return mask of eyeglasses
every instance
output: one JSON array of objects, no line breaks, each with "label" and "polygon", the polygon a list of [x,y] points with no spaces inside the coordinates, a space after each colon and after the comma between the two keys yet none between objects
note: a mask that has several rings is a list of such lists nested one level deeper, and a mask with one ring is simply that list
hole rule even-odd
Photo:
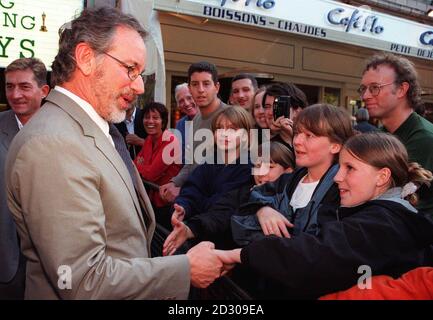
[{"label": "eyeglasses", "polygon": [[357,92],[358,92],[360,96],[363,96],[367,90],[368,89],[372,96],[378,96],[382,87],[389,85],[394,83],[395,81],[392,82],[384,84],[373,83],[368,85],[369,86],[362,85],[358,88]]},{"label": "eyeglasses", "polygon": [[139,76],[141,76],[144,84],[146,83],[147,77],[144,73],[144,71],[141,73],[138,72],[137,68],[133,65],[129,65],[115,57],[105,52],[103,52],[103,53],[116,61],[121,65],[127,69],[127,74],[131,81],[135,81]]}]

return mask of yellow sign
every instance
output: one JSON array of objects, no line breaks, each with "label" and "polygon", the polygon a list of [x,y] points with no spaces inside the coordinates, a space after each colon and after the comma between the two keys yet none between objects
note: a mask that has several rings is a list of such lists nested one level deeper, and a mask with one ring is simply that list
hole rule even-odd
[{"label": "yellow sign", "polygon": [[40,59],[44,62],[48,69],[51,69],[51,65],[58,50],[58,29],[65,23],[71,20],[83,10],[83,0],[0,0],[0,67],[5,67],[15,59],[22,58],[36,57]]}]

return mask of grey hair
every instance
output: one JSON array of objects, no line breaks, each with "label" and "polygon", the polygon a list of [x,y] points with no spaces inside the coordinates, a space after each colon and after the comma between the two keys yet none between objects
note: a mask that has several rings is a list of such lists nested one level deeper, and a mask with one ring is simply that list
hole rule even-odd
[{"label": "grey hair", "polygon": [[123,26],[137,31],[144,41],[146,32],[139,23],[133,16],[125,14],[114,8],[102,7],[95,9],[87,9],[83,10],[80,16],[62,26],[59,31],[59,50],[52,65],[52,85],[62,84],[70,79],[76,67],[76,63],[74,54],[76,46],[80,43],[87,43],[96,53],[100,54],[107,51],[111,46],[113,37],[118,27]]},{"label": "grey hair", "polygon": [[178,103],[177,93],[178,95],[178,93],[181,89],[186,88],[189,90],[189,88],[188,83],[180,83],[182,84],[178,84],[175,88],[174,94],[175,96],[176,103]]}]

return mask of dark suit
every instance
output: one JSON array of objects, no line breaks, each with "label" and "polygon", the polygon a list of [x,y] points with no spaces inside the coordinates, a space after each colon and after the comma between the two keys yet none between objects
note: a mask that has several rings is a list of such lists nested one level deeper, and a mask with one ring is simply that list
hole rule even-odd
[{"label": "dark suit", "polygon": [[12,140],[19,130],[15,115],[11,109],[0,113],[0,205],[0,299],[22,299],[24,296],[25,265],[23,257],[20,253],[19,242],[16,227],[12,215],[7,206],[5,180],[5,165],[7,152]]},{"label": "dark suit", "polygon": [[[137,108],[136,107],[136,111],[134,121],[134,134],[135,134],[141,138],[145,139],[147,136],[147,134],[144,128],[143,123],[143,112],[141,109]],[[126,126],[126,124],[123,120],[123,122],[115,124],[115,125],[125,139],[126,139],[126,135],[128,135],[129,134]],[[130,147],[128,144],[128,149],[130,153],[132,159],[135,159],[136,156],[140,151],[142,147],[140,146],[131,145]]]}]

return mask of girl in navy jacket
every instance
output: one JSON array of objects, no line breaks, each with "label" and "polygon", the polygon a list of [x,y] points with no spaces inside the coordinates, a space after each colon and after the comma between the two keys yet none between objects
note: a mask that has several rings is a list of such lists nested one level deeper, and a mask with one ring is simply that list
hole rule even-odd
[{"label": "girl in navy jacket", "polygon": [[174,210],[171,220],[172,226],[205,212],[224,194],[245,185],[253,186],[253,180],[251,175],[252,165],[249,155],[249,134],[254,124],[251,114],[244,109],[240,107],[233,106],[222,110],[215,117],[212,123],[212,128],[215,144],[214,143],[215,150],[206,154],[213,154],[213,159],[206,159],[206,163],[200,165],[192,172],[185,183],[181,188],[179,196],[175,199]]},{"label": "girl in navy jacket", "polygon": [[[163,250],[164,255],[172,254],[184,243],[189,239],[194,239],[195,242],[206,240],[214,242],[216,247],[220,249],[231,249],[237,247],[232,238],[230,223],[232,214],[237,214],[241,205],[248,201],[251,190],[251,186],[246,184],[221,196],[206,212],[192,217],[182,223],[177,224],[164,243]],[[262,148],[269,148],[270,163],[266,163],[262,158],[254,164],[257,170],[254,175],[255,186],[274,181],[283,174],[292,172],[294,167],[294,156],[291,150],[284,145],[278,142],[271,142],[262,144]]]}]

